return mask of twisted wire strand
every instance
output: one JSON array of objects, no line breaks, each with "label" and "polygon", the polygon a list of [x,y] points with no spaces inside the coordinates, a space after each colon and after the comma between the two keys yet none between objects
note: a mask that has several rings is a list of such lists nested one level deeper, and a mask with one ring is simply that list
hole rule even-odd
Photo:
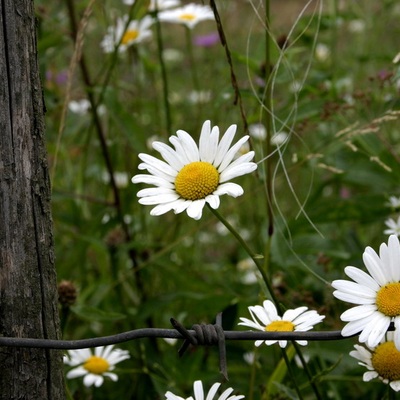
[{"label": "twisted wire strand", "polygon": [[[5,347],[22,347],[52,349],[60,349],[64,350],[90,348],[121,343],[143,338],[163,338],[188,339],[181,333],[174,329],[150,328],[142,328],[113,335],[94,338],[74,340],[61,340],[8,337],[0,337],[0,346]],[[301,332],[272,332],[250,331],[223,331],[226,340],[296,340],[319,341],[344,340],[358,335],[358,333],[351,336],[345,337],[341,335],[341,331],[323,331]],[[195,330],[186,331],[193,337],[197,339],[197,334]],[[201,343],[192,343],[194,345]]]},{"label": "twisted wire strand", "polygon": [[[69,350],[76,349],[91,348],[121,343],[143,338],[160,338],[183,339],[185,340],[179,352],[181,356],[189,345],[218,345],[221,351],[222,345],[225,349],[225,340],[286,340],[290,341],[295,340],[320,341],[345,340],[359,335],[359,332],[349,336],[342,336],[341,330],[329,331],[284,332],[260,331],[225,331],[222,327],[222,312],[216,316],[216,324],[194,324],[191,330],[187,330],[183,325],[173,318],[170,321],[174,329],[153,328],[141,328],[112,335],[93,338],[74,340],[68,340],[33,338],[9,337],[0,336],[0,347],[35,348]],[[388,331],[394,331],[394,323],[391,321]]]},{"label": "twisted wire strand", "polygon": [[[342,336],[341,331],[286,332],[238,331],[224,331],[222,327],[222,313],[219,313],[216,318],[216,324],[197,324],[193,325],[191,330],[187,330],[183,325],[173,318],[170,319],[172,326],[176,329],[149,328],[145,328],[133,330],[113,335],[94,338],[75,340],[63,340],[5,337],[0,337],[0,347],[31,348],[54,349],[67,350],[89,348],[112,345],[142,338],[164,338],[185,339],[178,353],[180,358],[189,346],[203,345],[218,345],[219,357],[219,370],[224,379],[228,381],[227,359],[226,354],[225,340],[287,340],[291,341],[296,340],[319,341],[342,340],[357,336],[359,333],[346,337]],[[394,323],[391,323],[388,330],[394,330]]]}]

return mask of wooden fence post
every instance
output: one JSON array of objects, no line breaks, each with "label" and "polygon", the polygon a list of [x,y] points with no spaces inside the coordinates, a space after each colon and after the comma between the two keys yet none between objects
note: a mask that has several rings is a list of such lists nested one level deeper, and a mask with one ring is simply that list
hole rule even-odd
[{"label": "wooden fence post", "polygon": [[[59,327],[50,199],[50,185],[44,138],[44,104],[37,60],[36,29],[33,0],[1,0],[0,5],[0,335],[12,337],[59,338]],[[14,348],[1,347],[0,352],[0,399],[15,399],[56,400],[65,398],[63,377],[62,354],[54,350]]]}]

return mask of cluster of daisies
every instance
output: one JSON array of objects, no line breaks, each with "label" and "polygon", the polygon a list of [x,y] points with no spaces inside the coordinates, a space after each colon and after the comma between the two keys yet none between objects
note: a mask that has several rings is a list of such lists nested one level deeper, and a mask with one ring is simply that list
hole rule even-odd
[{"label": "cluster of daisies", "polygon": [[[152,37],[152,32],[151,28],[156,18],[161,22],[165,22],[181,24],[192,30],[200,21],[215,19],[210,6],[192,3],[181,6],[179,0],[151,0],[148,7],[148,13],[141,19],[131,21],[127,15],[117,19],[115,25],[109,27],[106,34],[101,43],[104,52],[107,53],[113,52],[118,46],[118,52],[125,52],[129,46],[143,42]],[[136,0],[122,0],[127,5],[133,5]]]},{"label": "cluster of daisies", "polygon": [[[163,160],[147,154],[138,154],[142,162],[138,168],[149,173],[136,175],[131,179],[134,184],[145,183],[154,187],[138,190],[139,203],[154,206],[149,214],[156,216],[172,211],[177,214],[186,211],[188,216],[196,220],[200,219],[205,205],[215,209],[219,207],[221,196],[226,194],[235,197],[242,195],[244,191],[241,186],[230,181],[235,178],[255,171],[258,165],[253,162],[254,151],[240,151],[250,137],[244,136],[232,145],[238,127],[231,125],[221,137],[218,126],[212,126],[210,121],[205,121],[201,129],[198,145],[188,132],[181,130],[169,138],[172,147],[162,142],[154,141],[151,146],[162,156]],[[364,382],[378,377],[396,391],[400,391],[400,244],[397,235],[391,235],[387,243],[382,243],[378,253],[368,246],[363,254],[363,261],[368,272],[348,265],[343,272],[353,281],[337,280],[332,282],[333,294],[337,299],[357,305],[341,314],[341,320],[347,322],[342,331],[343,336],[359,335],[359,342],[349,354],[357,360],[369,370],[363,375]],[[248,307],[251,319],[240,317],[240,325],[265,332],[307,332],[326,317],[306,307],[286,310],[281,317],[273,301],[265,300],[262,304]],[[67,374],[67,378],[83,377],[85,386],[101,386],[106,376],[115,382],[118,378],[113,371],[116,364],[129,358],[128,352],[108,346],[96,348],[93,353],[88,349],[69,351],[65,358],[65,363],[73,368]],[[194,398],[189,396],[186,400],[214,399],[220,387],[220,383],[213,384],[206,395],[201,381],[196,381],[193,386]],[[287,346],[287,340],[262,339],[255,342],[255,346],[278,344],[283,348]],[[244,395],[231,395],[234,389],[228,388],[219,396],[218,400],[230,400],[243,399]],[[185,400],[168,391],[165,395],[167,400]],[[307,345],[306,340],[295,340],[300,345]]]}]

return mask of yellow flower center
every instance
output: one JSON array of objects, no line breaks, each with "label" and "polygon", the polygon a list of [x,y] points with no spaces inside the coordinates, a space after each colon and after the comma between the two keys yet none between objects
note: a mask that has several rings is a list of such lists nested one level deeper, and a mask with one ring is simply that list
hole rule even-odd
[{"label": "yellow flower center", "polygon": [[110,366],[108,362],[104,358],[96,356],[90,356],[83,365],[84,368],[91,373],[95,374],[100,375],[108,371]]},{"label": "yellow flower center", "polygon": [[125,45],[126,45],[137,38],[139,36],[139,32],[136,30],[130,30],[126,31],[122,38],[121,43]]},{"label": "yellow flower center", "polygon": [[381,377],[390,381],[395,381],[400,380],[400,351],[398,351],[392,341],[388,341],[377,346],[377,347],[373,353],[371,359],[372,366],[379,375]]},{"label": "yellow flower center", "polygon": [[267,331],[279,332],[280,331],[285,332],[290,331],[294,331],[295,325],[291,322],[290,321],[278,320],[279,321],[274,321],[272,322],[264,328],[266,332]]},{"label": "yellow flower center", "polygon": [[192,14],[186,13],[187,14],[182,14],[178,17],[182,20],[187,21],[191,21],[195,19],[196,17],[196,16]]},{"label": "yellow flower center", "polygon": [[219,180],[219,174],[216,168],[210,163],[201,161],[197,161],[186,165],[180,170],[175,179],[175,188],[177,193],[186,200],[192,200],[192,201],[205,198],[208,195],[214,192],[218,186]]},{"label": "yellow flower center", "polygon": [[394,283],[390,283],[382,287],[377,293],[376,300],[376,304],[379,311],[385,315],[391,317],[400,316],[400,282],[396,282]]}]

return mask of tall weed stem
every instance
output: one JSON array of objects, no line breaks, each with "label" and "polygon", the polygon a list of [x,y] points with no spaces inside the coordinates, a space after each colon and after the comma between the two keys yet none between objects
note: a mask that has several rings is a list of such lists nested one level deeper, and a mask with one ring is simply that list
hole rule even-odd
[{"label": "tall weed stem", "polygon": [[169,97],[169,91],[167,73],[164,58],[163,52],[164,48],[161,29],[161,25],[157,14],[156,12],[155,19],[157,42],[157,47],[158,59],[160,64],[163,89],[163,101],[165,113],[166,125],[166,130],[169,134],[172,130],[172,120],[170,108]]},{"label": "tall weed stem", "polygon": [[238,241],[246,252],[252,259],[256,265],[258,269],[273,301],[274,302],[279,313],[281,313],[280,307],[276,297],[274,293],[273,288],[268,276],[265,271],[263,264],[260,260],[262,260],[264,256],[254,253],[246,242],[232,225],[216,210],[211,207],[207,204],[209,209],[232,234]]}]

